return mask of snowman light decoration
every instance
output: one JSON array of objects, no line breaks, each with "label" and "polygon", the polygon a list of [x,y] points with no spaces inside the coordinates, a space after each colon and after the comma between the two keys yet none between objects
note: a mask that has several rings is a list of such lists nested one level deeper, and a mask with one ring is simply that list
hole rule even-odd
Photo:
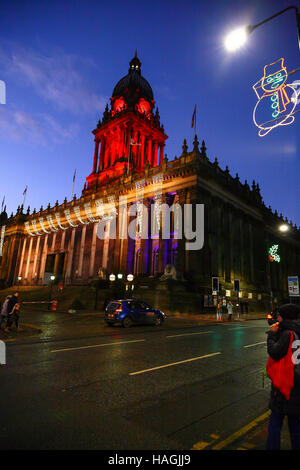
[{"label": "snowman light decoration", "polygon": [[267,135],[273,128],[280,126],[292,124],[295,119],[293,114],[297,103],[297,93],[294,87],[290,84],[286,84],[288,73],[284,63],[284,59],[282,58],[264,67],[264,76],[252,86],[258,98],[258,101],[253,112],[253,120],[255,124],[259,129],[258,133],[260,137]]}]

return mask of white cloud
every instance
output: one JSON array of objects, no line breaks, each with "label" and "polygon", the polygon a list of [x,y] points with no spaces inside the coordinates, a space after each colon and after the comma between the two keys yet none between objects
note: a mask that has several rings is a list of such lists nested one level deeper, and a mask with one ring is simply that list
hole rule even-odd
[{"label": "white cloud", "polygon": [[[92,86],[87,77],[90,75],[89,70],[93,64],[90,60],[85,59],[59,51],[54,55],[44,55],[28,50],[20,49],[22,48],[14,46],[5,51],[1,49],[0,59],[0,63],[9,76],[23,86],[30,86],[40,97],[46,101],[54,104],[59,110],[66,110],[75,113],[81,113],[88,114],[98,112],[104,109],[107,98],[92,90]],[[13,53],[8,51],[13,48]]]},{"label": "white cloud", "polygon": [[38,145],[47,146],[53,143],[62,143],[65,139],[70,138],[78,133],[78,124],[71,124],[67,127],[60,125],[53,117],[48,114],[33,115],[21,110],[9,108],[8,106],[2,106],[0,109],[0,135],[2,140],[8,138],[18,142],[19,141],[27,142]]}]

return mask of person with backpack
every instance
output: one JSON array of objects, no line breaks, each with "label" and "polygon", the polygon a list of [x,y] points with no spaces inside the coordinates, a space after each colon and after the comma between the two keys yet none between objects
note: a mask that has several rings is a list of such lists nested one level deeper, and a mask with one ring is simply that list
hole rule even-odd
[{"label": "person with backpack", "polygon": [[[299,345],[300,335],[300,307],[293,304],[284,304],[278,310],[277,322],[271,325],[268,333],[267,342],[267,350],[270,357],[266,370],[272,381],[269,407],[271,411],[268,428],[268,434],[266,446],[266,450],[280,450],[281,433],[284,417],[287,416],[290,435],[292,450],[300,450],[300,374],[298,362],[300,363],[300,358],[295,360],[297,356],[295,349]],[[271,378],[268,372],[268,365],[270,360],[272,364],[284,359],[288,358],[290,364],[282,376],[277,373],[276,382],[277,387],[274,386],[275,377]],[[291,388],[287,394],[286,390],[286,385],[290,378]]]}]

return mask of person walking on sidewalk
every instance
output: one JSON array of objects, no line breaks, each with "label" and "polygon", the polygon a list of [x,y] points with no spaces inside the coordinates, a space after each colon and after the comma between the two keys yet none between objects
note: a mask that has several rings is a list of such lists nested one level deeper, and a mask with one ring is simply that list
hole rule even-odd
[{"label": "person walking on sidewalk", "polygon": [[2,329],[2,323],[6,322],[7,325],[8,317],[8,306],[9,300],[10,300],[12,296],[10,295],[8,295],[5,300],[2,307],[1,312],[0,325],[0,329]]},{"label": "person walking on sidewalk", "polygon": [[[281,433],[284,417],[287,416],[292,448],[294,450],[300,450],[300,381],[294,373],[294,384],[288,400],[272,383],[269,406],[271,413],[268,428],[268,434],[266,446],[266,450],[280,450]],[[282,306],[278,310],[278,322],[270,326],[267,339],[267,350],[270,357],[275,360],[279,360],[286,356],[288,352],[292,331],[294,338],[300,338],[300,307],[293,304],[287,304]]]},{"label": "person walking on sidewalk", "polygon": [[228,319],[228,321],[231,321],[232,319],[233,310],[233,306],[230,300],[227,305]]},{"label": "person walking on sidewalk", "polygon": [[15,306],[18,302],[18,292],[14,293],[9,300],[7,308],[7,323],[6,327],[4,331],[7,332],[11,331],[10,330],[13,318],[11,315],[13,315],[14,308]]}]

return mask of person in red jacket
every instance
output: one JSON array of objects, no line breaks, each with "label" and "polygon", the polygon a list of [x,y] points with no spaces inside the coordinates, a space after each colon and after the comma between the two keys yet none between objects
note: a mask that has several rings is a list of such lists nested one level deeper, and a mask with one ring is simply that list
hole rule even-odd
[{"label": "person in red jacket", "polygon": [[[292,448],[294,450],[300,450],[300,382],[295,374],[295,381],[288,400],[285,397],[272,383],[269,406],[271,412],[268,429],[268,434],[266,446],[267,450],[280,450],[281,433],[284,417],[287,416],[290,435]],[[278,319],[277,323],[271,325],[267,340],[267,350],[270,357],[275,360],[280,360],[287,354],[289,347],[292,332],[294,341],[300,339],[300,306],[292,304],[285,304],[278,309]]]}]

